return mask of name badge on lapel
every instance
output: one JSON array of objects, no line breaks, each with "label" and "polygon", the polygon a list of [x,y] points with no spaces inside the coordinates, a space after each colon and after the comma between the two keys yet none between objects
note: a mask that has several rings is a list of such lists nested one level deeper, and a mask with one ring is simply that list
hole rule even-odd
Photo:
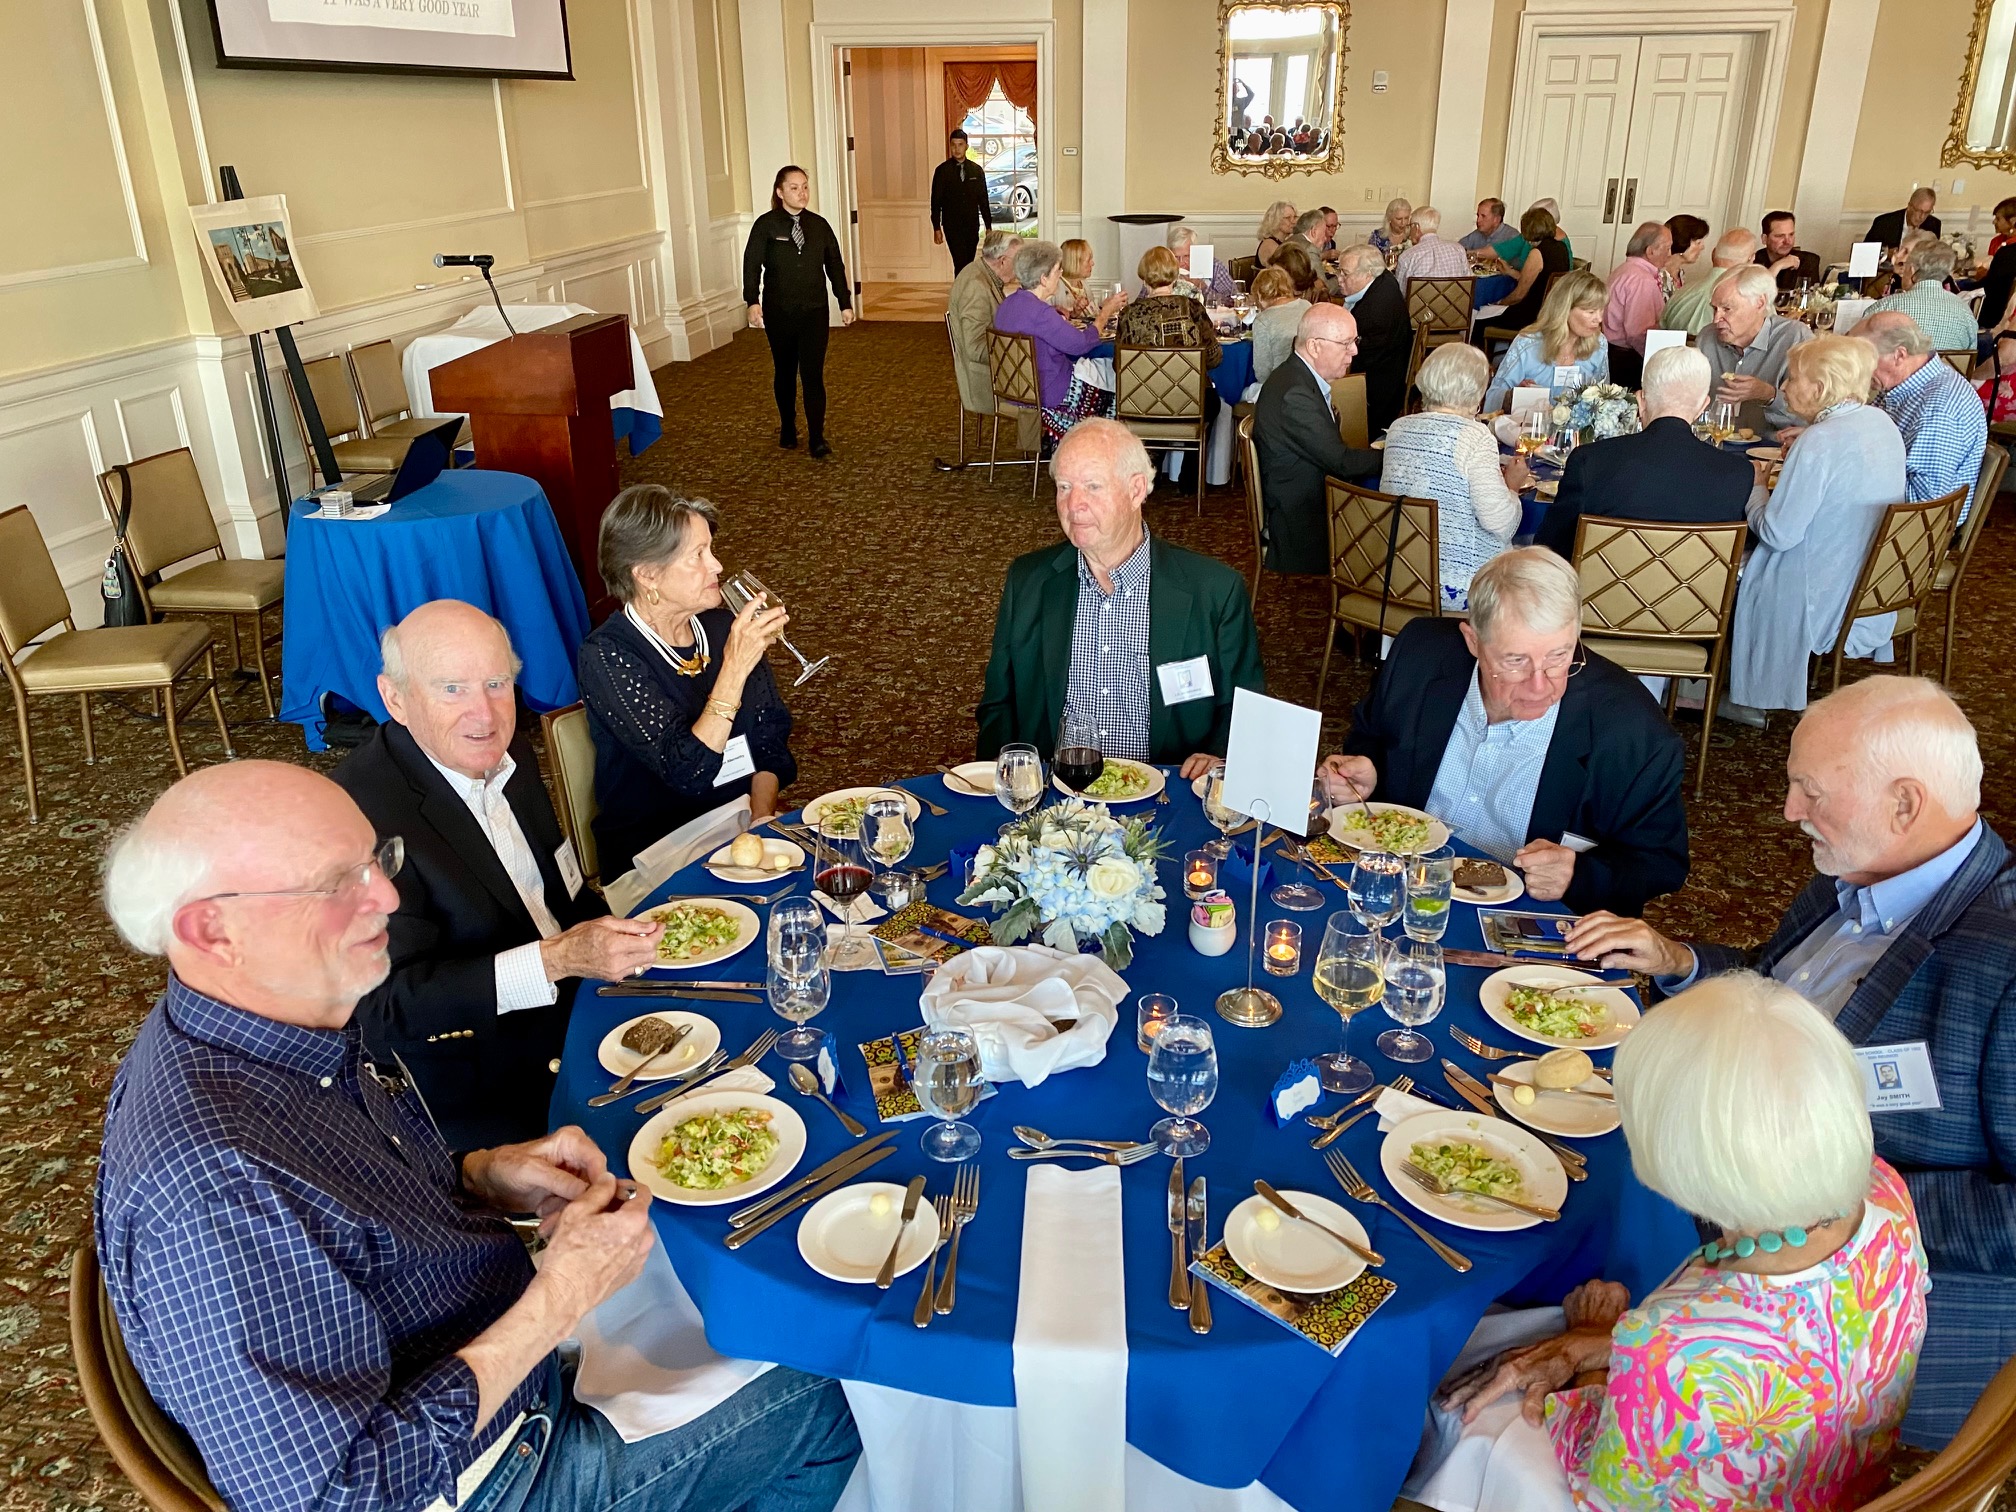
[{"label": "name badge on lapel", "polygon": [[1156,669],[1164,704],[1169,706],[1214,696],[1215,690],[1208,658],[1201,656],[1187,660],[1162,663]]},{"label": "name badge on lapel", "polygon": [[751,775],[755,769],[747,737],[742,735],[731,736],[724,749],[721,764],[712,786],[719,787]]},{"label": "name badge on lapel", "polygon": [[571,900],[577,897],[584,882],[584,878],[572,839],[564,839],[554,854],[555,863]]},{"label": "name badge on lapel", "polygon": [[1918,1110],[1936,1110],[1943,1107],[1925,1040],[1887,1045],[1854,1047],[1854,1053],[1863,1073],[1867,1109],[1872,1113]]},{"label": "name badge on lapel", "polygon": [[1553,372],[1553,386],[1556,390],[1577,388],[1581,375],[1580,365],[1555,365]]}]

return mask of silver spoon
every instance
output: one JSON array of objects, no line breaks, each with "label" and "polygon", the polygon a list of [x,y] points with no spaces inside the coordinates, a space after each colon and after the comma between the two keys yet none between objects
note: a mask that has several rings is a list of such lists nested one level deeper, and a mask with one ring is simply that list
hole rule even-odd
[{"label": "silver spoon", "polygon": [[789,1065],[788,1078],[793,1088],[802,1095],[814,1097],[825,1105],[838,1119],[849,1134],[857,1138],[864,1136],[867,1131],[861,1123],[836,1105],[824,1092],[811,1070],[802,1063],[795,1062]]},{"label": "silver spoon", "polygon": [[1140,1141],[1109,1141],[1089,1139],[1054,1139],[1042,1131],[1029,1126],[1018,1125],[1012,1127],[1016,1137],[1033,1149],[1043,1149],[1055,1146],[1088,1146],[1104,1150],[1123,1151],[1136,1147]]}]

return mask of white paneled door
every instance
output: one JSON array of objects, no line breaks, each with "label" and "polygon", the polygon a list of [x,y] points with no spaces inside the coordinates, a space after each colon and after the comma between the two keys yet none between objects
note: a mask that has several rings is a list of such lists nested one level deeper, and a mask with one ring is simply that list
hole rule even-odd
[{"label": "white paneled door", "polygon": [[1732,223],[1733,194],[1752,88],[1749,35],[1740,32],[1636,36],[1549,36],[1538,42],[1533,65],[1533,89],[1519,138],[1510,154],[1508,215],[1515,220],[1523,207],[1544,196],[1557,199],[1577,256],[1604,274],[1619,262],[1635,225],[1687,212],[1701,216],[1717,231]]}]

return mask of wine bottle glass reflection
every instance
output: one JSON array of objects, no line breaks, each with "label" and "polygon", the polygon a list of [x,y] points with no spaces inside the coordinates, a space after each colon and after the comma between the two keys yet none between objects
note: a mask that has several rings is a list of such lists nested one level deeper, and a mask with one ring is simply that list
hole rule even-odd
[{"label": "wine bottle glass reflection", "polygon": [[1349,1025],[1356,1015],[1380,1000],[1383,990],[1384,947],[1380,936],[1352,913],[1341,911],[1331,914],[1313,971],[1313,985],[1318,996],[1339,1015],[1344,1026],[1340,1050],[1315,1057],[1324,1089],[1351,1095],[1369,1089],[1375,1080],[1371,1066],[1351,1054],[1348,1047]]},{"label": "wine bottle glass reflection", "polygon": [[1374,930],[1382,929],[1399,918],[1404,900],[1404,859],[1384,851],[1367,850],[1360,852],[1351,872],[1348,884],[1350,907],[1360,920]]},{"label": "wine bottle glass reflection", "polygon": [[997,756],[995,766],[995,794],[998,801],[1018,819],[1037,806],[1043,797],[1044,781],[1043,764],[1035,746],[1024,743],[1015,743],[1003,747]]},{"label": "wine bottle glass reflection", "polygon": [[920,1041],[912,1070],[911,1087],[921,1107],[940,1121],[927,1131],[920,1142],[924,1154],[937,1161],[954,1162],[970,1158],[979,1151],[982,1136],[962,1118],[978,1102],[982,1084],[977,1046],[971,1033],[959,1028],[929,1030]]},{"label": "wine bottle glass reflection", "polygon": [[1411,940],[1390,942],[1387,954],[1383,997],[1385,1012],[1403,1027],[1380,1034],[1376,1042],[1380,1051],[1393,1060],[1414,1064],[1430,1059],[1433,1043],[1413,1029],[1434,1019],[1443,1007],[1446,971],[1441,945]]},{"label": "wine bottle glass reflection", "polygon": [[[740,572],[722,581],[721,587],[724,603],[732,614],[739,615],[749,602],[758,597],[764,597],[770,606],[776,607],[781,601],[751,573]],[[786,636],[778,640],[797,661],[801,669],[793,685],[801,685],[831,662],[830,656],[809,663]]]},{"label": "wine bottle glass reflection", "polygon": [[1219,1084],[1218,1062],[1211,1027],[1199,1018],[1180,1014],[1166,1021],[1151,1043],[1147,1072],[1147,1085],[1156,1103],[1173,1116],[1156,1123],[1150,1133],[1163,1153],[1172,1156],[1196,1156],[1209,1149],[1209,1130],[1190,1116],[1204,1110],[1213,1100]]}]

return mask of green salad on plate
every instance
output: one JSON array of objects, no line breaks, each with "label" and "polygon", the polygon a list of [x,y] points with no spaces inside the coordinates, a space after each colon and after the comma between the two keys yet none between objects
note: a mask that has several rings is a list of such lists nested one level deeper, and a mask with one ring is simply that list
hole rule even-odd
[{"label": "green salad on plate", "polygon": [[769,1127],[773,1115],[763,1108],[745,1107],[696,1116],[679,1123],[663,1139],[656,1161],[659,1172],[676,1186],[689,1190],[718,1190],[745,1182],[762,1173],[782,1141]]}]

